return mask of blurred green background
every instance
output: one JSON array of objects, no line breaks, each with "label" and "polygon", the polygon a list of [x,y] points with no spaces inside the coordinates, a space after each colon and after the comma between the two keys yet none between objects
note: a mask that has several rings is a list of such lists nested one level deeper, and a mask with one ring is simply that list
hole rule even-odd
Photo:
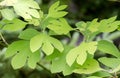
[{"label": "blurred green background", "polygon": [[[120,20],[120,0],[60,0],[61,4],[65,4],[69,6],[68,7],[66,10],[68,11],[68,15],[64,17],[68,20],[68,21],[71,26],[74,27],[75,23],[79,21],[90,21],[94,19],[94,18],[105,19],[114,16],[118,15],[117,16],[117,20]],[[24,68],[17,70],[13,70],[10,64],[10,59],[5,59],[4,57],[5,49],[6,46],[2,41],[0,37],[0,78],[85,78],[84,75],[72,74],[68,76],[64,77],[61,73],[57,74],[52,74],[47,71],[43,69],[38,66],[37,67],[37,68],[33,70],[28,68],[25,66]],[[102,34],[102,38],[104,39],[113,40],[116,46],[119,47],[120,41],[120,32],[116,32],[109,34],[108,33]],[[47,13],[50,6],[50,5],[59,0],[36,0],[39,4],[41,8],[44,13]],[[3,35],[7,41],[9,43],[10,43],[15,40],[17,40],[18,32],[14,33],[4,33]],[[43,60],[42,62],[47,66],[46,63],[47,62]],[[71,34],[74,35],[74,33]]]}]

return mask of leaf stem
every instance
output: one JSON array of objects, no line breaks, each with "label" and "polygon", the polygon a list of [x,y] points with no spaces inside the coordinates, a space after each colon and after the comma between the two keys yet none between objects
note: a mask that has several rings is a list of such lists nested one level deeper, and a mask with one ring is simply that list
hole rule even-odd
[{"label": "leaf stem", "polygon": [[4,43],[8,46],[9,45],[3,36],[1,32],[0,35],[0,36]]},{"label": "leaf stem", "polygon": [[51,73],[51,71],[41,64],[39,63],[36,64],[48,72]]}]

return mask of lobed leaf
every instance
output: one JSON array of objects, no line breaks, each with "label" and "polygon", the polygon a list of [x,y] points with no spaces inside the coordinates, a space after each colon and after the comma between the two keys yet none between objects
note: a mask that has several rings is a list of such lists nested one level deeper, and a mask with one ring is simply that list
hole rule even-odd
[{"label": "lobed leaf", "polygon": [[[30,44],[30,48],[32,52],[34,52],[41,48],[42,48],[42,49],[45,53],[45,54],[49,55],[53,53],[54,48],[52,47],[54,47],[60,51],[61,53],[64,49],[63,46],[60,41],[45,34],[39,34],[37,35],[32,38],[31,37]],[[36,42],[37,40],[37,44]]]},{"label": "lobed leaf", "polygon": [[18,19],[12,19],[14,20],[9,21],[11,20],[4,20],[4,23],[7,23],[5,24],[3,24],[3,30],[12,31],[17,31],[23,29],[26,25],[27,23],[22,21]]},{"label": "lobed leaf", "polygon": [[70,26],[64,18],[60,18],[59,20],[54,20],[50,21],[50,23],[47,27],[51,30],[58,34],[66,34],[70,32],[70,31],[74,29],[70,27]]},{"label": "lobed leaf", "polygon": [[85,43],[87,42],[82,42],[79,46],[70,50],[66,57],[66,59],[67,63],[70,67],[75,61],[76,60],[78,64],[83,65],[87,58],[87,51],[90,55],[91,53],[93,56],[97,48],[97,42],[91,42]]},{"label": "lobed leaf", "polygon": [[59,18],[64,16],[68,13],[64,11],[60,11],[63,10],[68,6],[64,5],[59,6],[60,2],[58,1],[55,3],[49,8],[48,17],[57,18]]},{"label": "lobed leaf", "polygon": [[12,59],[12,63],[11,61],[12,66],[14,69],[18,69],[22,67],[26,64],[26,63],[28,59],[28,66],[31,68],[35,68],[36,67],[36,63],[40,60],[40,53],[41,52],[37,51],[34,53],[31,52],[29,46],[29,41],[21,40],[19,41],[13,42],[8,48],[5,55],[7,58],[13,56],[14,56]]}]

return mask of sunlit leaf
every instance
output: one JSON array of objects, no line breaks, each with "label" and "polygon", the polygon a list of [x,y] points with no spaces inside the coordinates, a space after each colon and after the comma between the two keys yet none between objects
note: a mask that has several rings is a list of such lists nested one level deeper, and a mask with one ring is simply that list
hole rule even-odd
[{"label": "sunlit leaf", "polygon": [[64,11],[60,11],[63,10],[68,6],[64,5],[59,6],[60,2],[58,1],[55,3],[49,8],[48,17],[59,18],[64,16],[68,13]]},{"label": "sunlit leaf", "polygon": [[[54,48],[52,47],[55,47],[57,49],[61,52],[64,50],[62,43],[58,40],[45,34],[39,34],[35,36],[30,40],[30,48],[32,52],[34,52],[39,49],[42,48],[43,52],[44,50],[46,54],[49,55],[53,52]],[[37,40],[37,44],[36,42]],[[48,49],[49,47],[49,51]]]},{"label": "sunlit leaf", "polygon": [[120,24],[120,21],[115,21],[116,17],[115,15],[114,17],[108,18],[110,19],[105,19],[100,21],[100,25],[98,29],[100,30],[98,31],[105,32],[111,32],[116,30]]},{"label": "sunlit leaf", "polygon": [[15,18],[15,14],[13,10],[11,9],[9,9],[5,8],[7,9],[2,9],[1,12],[2,16],[6,19],[9,20],[13,20],[11,19]]},{"label": "sunlit leaf", "polygon": [[70,50],[66,57],[66,59],[67,63],[70,67],[75,61],[76,60],[78,64],[83,65],[87,58],[87,52],[90,54],[94,55],[95,52],[97,48],[97,42],[87,42],[89,43],[82,42],[79,46]]}]

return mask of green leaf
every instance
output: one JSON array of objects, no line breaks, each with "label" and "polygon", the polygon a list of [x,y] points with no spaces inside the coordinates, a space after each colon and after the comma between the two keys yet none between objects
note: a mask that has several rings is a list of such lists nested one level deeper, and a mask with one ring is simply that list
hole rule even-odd
[{"label": "green leaf", "polygon": [[36,63],[39,62],[40,58],[40,52],[38,51],[34,52],[36,53],[31,53],[29,57],[28,58],[28,65],[29,67],[34,69],[36,67]]},{"label": "green leaf", "polygon": [[36,63],[40,60],[40,53],[41,52],[37,51],[34,53],[31,52],[29,46],[29,41],[21,40],[20,41],[12,42],[14,43],[10,44],[7,50],[5,55],[6,57],[7,58],[13,56],[15,57],[12,58],[12,62],[11,63],[13,68],[16,69],[23,67],[26,63],[28,59],[28,66],[31,68],[35,68],[36,67]]},{"label": "green leaf", "polygon": [[85,31],[87,27],[87,24],[85,22],[81,21],[81,22],[76,23],[77,28],[81,31]]},{"label": "green leaf", "polygon": [[[45,34],[41,34],[34,36],[30,41],[30,48],[32,52],[34,52],[39,49],[42,48],[42,50],[46,53],[44,54],[51,55],[49,54],[53,53],[54,48],[52,47],[54,47],[60,51],[61,53],[64,49],[63,46],[60,41],[56,39]],[[37,44],[36,42],[37,40]]]},{"label": "green leaf", "polygon": [[50,42],[45,42],[42,47],[42,50],[46,53],[44,54],[49,55],[53,53],[54,49],[54,48]]},{"label": "green leaf", "polygon": [[120,21],[115,21],[116,17],[117,16],[113,17],[112,17],[108,19],[101,20],[100,22],[100,26],[98,27],[99,31],[104,32],[111,32],[116,30],[120,24]]},{"label": "green leaf", "polygon": [[30,40],[31,38],[39,34],[40,34],[37,30],[33,29],[29,29],[31,28],[27,29],[21,32],[19,36],[20,39]]},{"label": "green leaf", "polygon": [[13,10],[11,9],[5,8],[7,9],[2,9],[1,12],[2,16],[6,19],[9,20],[13,20],[11,19],[15,18],[15,14]]},{"label": "green leaf", "polygon": [[91,74],[94,76],[103,77],[101,78],[106,77],[112,77],[112,76],[109,72],[105,71],[101,71]]},{"label": "green leaf", "polygon": [[54,20],[50,21],[50,23],[47,27],[51,30],[58,34],[66,34],[70,32],[72,30],[73,30],[64,18],[60,18],[59,20]]},{"label": "green leaf", "polygon": [[70,50],[66,57],[66,59],[67,63],[70,67],[75,61],[76,60],[78,64],[83,65],[87,58],[87,52],[90,54],[94,55],[95,52],[97,48],[97,42],[87,42],[89,43],[82,42],[79,46]]},{"label": "green leaf", "polygon": [[111,23],[116,20],[117,16],[112,16],[114,17],[109,17],[111,18],[107,19],[108,23]]},{"label": "green leaf", "polygon": [[35,9],[40,9],[38,4],[36,4],[38,3],[33,0],[17,0],[17,2],[13,5],[11,6],[13,6],[16,13],[21,16],[25,19],[32,19],[32,17],[39,18],[40,18],[39,12]]},{"label": "green leaf", "polygon": [[79,65],[78,68],[73,71],[74,73],[85,74],[89,74],[94,73],[98,71],[101,71],[102,70],[99,65],[99,64],[96,60],[89,58],[88,58],[83,65]]},{"label": "green leaf", "polygon": [[60,6],[56,9],[57,11],[62,10],[63,10],[68,6],[66,5],[62,5]]},{"label": "green leaf", "polygon": [[99,61],[105,65],[112,68],[111,74],[112,73],[114,73],[120,70],[120,59],[114,58],[110,58],[102,57],[104,58],[100,58]]},{"label": "green leaf", "polygon": [[120,26],[119,25],[118,30],[120,30]]},{"label": "green leaf", "polygon": [[40,24],[40,20],[38,19],[32,18],[34,19],[29,19],[25,21],[28,21],[29,24],[33,24],[34,26],[38,26]]},{"label": "green leaf", "polygon": [[61,42],[58,40],[52,37],[51,38],[50,36],[48,41],[57,49],[61,52],[65,49],[64,48]]},{"label": "green leaf", "polygon": [[102,51],[102,52],[110,54],[119,58],[120,58],[120,53],[116,46],[112,43],[108,41],[104,40],[100,40],[98,43],[98,50]]},{"label": "green leaf", "polygon": [[17,1],[18,0],[2,0],[4,1],[0,2],[0,5],[3,6],[10,6],[14,5]]},{"label": "green leaf", "polygon": [[[35,52],[36,51],[41,47],[43,42],[45,38],[44,39],[44,35],[40,34],[37,35],[32,38],[31,37],[30,44],[30,48],[32,52]],[[37,42],[37,43],[36,44],[36,42]]]},{"label": "green leaf", "polygon": [[[74,68],[75,67],[69,67],[66,62],[66,59],[65,58],[71,47],[67,46],[67,48],[66,46],[64,50],[61,54],[58,50],[54,50],[56,51],[51,55],[50,54],[51,58],[49,59],[52,59],[51,72],[53,73],[57,73],[61,72],[65,75],[67,75],[71,74]],[[56,53],[57,53],[57,55],[53,54]],[[58,53],[59,53],[59,54],[58,55]],[[54,57],[54,58],[53,59],[53,57]]]},{"label": "green leaf", "polygon": [[3,30],[12,31],[17,31],[23,29],[27,23],[22,21],[18,19],[14,19],[10,21],[6,20],[4,20],[4,21],[5,24],[3,24],[4,28],[3,26]]},{"label": "green leaf", "polygon": [[60,11],[63,10],[68,6],[64,5],[59,6],[60,2],[59,1],[55,3],[49,8],[48,17],[57,18],[59,18],[64,16],[68,13],[64,11]]},{"label": "green leaf", "polygon": [[91,32],[95,32],[98,31],[99,23],[96,21],[99,19],[94,19],[90,24],[88,28]]},{"label": "green leaf", "polygon": [[93,76],[91,76],[89,77],[86,78],[101,78],[103,77]]}]

